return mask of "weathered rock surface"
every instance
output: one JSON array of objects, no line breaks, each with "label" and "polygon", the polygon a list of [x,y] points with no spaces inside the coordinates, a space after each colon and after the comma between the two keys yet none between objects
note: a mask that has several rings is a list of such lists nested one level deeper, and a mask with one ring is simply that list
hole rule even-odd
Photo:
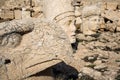
[{"label": "weathered rock surface", "polygon": [[[9,78],[15,80],[21,78],[25,76],[26,80],[49,80],[47,79],[51,80],[54,79],[48,76],[52,76],[50,74],[46,76],[42,75],[47,72],[47,68],[59,63],[64,60],[67,63],[72,62],[69,64],[76,68],[76,69],[80,71],[78,80],[120,80],[120,24],[120,0],[74,0],[68,8],[67,10],[72,10],[72,14],[69,14],[73,16],[75,11],[76,22],[76,27],[78,28],[78,32],[79,32],[76,37],[78,38],[78,45],[76,53],[73,55],[74,59],[75,60],[71,59],[72,50],[71,50],[70,45],[68,45],[69,41],[64,36],[63,37],[64,33],[61,29],[57,29],[58,25],[48,22],[41,21],[36,19],[32,20],[19,20],[14,22],[10,22],[7,26],[6,22],[0,24],[3,27],[0,27],[0,78],[6,80]],[[43,17],[42,12],[42,0],[0,0],[0,22],[13,19],[21,19],[27,17],[34,17],[39,18]],[[61,65],[61,68],[57,67],[58,71],[61,71],[63,75],[62,77],[67,76],[65,75],[70,76],[71,72],[69,68],[67,73],[65,68]],[[52,6],[50,12],[54,8],[56,8],[55,11],[58,10],[57,7]],[[42,73],[38,76],[33,76],[34,74],[39,73],[40,72]],[[61,17],[58,19],[68,16],[68,14],[66,14]],[[72,4],[73,5],[75,10],[74,12],[72,8]],[[28,75],[33,75],[30,77],[26,78]],[[67,54],[66,50],[68,53],[70,49],[70,54]],[[57,4],[59,4],[59,0],[57,0]],[[55,54],[60,53],[60,56]],[[61,7],[66,10],[64,6]],[[17,27],[11,27],[11,25],[15,26]],[[39,27],[34,27],[36,26],[41,26]],[[48,73],[50,73],[49,71],[48,69]],[[14,73],[19,73],[19,76],[18,74]],[[49,13],[45,13],[48,14],[49,16]],[[50,4],[49,1],[48,4]],[[53,15],[53,13],[50,14]],[[51,1],[54,3],[52,0]],[[60,12],[59,10],[58,13]],[[26,13],[21,13],[24,12]],[[8,26],[10,27],[5,27]],[[90,35],[92,36],[87,36]]]},{"label": "weathered rock surface", "polygon": [[[14,20],[10,22],[5,22],[0,24],[1,30],[1,35],[0,33],[1,39],[1,43],[0,49],[1,47],[0,55],[3,61],[0,61],[3,62],[3,63],[0,68],[0,69],[4,71],[4,72],[1,73],[3,77],[1,77],[2,80],[6,80],[8,79],[15,80],[22,79],[27,77],[31,75],[44,70],[49,67],[54,65],[62,61],[64,61],[69,64],[71,62],[72,54],[72,49],[69,41],[63,30],[59,26],[54,23],[51,23],[46,21],[42,21],[39,19],[34,19],[32,20]],[[16,41],[18,37],[21,37],[21,40],[19,41],[19,45],[16,45],[15,44]],[[8,63],[4,62],[5,60],[9,61]],[[6,32],[6,31],[9,27],[9,31]],[[13,48],[11,48],[12,45],[15,45]],[[4,25],[8,25],[6,27],[2,26]],[[5,43],[5,42],[3,41],[7,41],[6,45]],[[4,75],[5,76],[6,76],[7,79],[5,79]],[[20,36],[16,36],[19,34],[20,34]],[[5,44],[4,47],[2,44]],[[6,68],[7,70],[7,71],[5,70]],[[9,38],[8,36],[9,34]],[[32,22],[33,21],[35,22]],[[19,28],[20,27],[22,28]],[[7,39],[4,39],[5,38]],[[12,41],[14,42],[11,42]],[[17,74],[14,74],[15,73]]]},{"label": "weathered rock surface", "polygon": [[118,35],[119,37],[120,33],[119,32],[115,33],[109,32],[102,32],[101,34],[92,36],[86,36],[82,34],[78,34],[77,37],[78,37],[78,41],[80,41],[78,45],[78,50],[75,55],[77,58],[81,59],[81,63],[83,66],[81,67],[81,71],[79,75],[80,76],[80,80],[89,80],[87,79],[94,80],[119,80],[119,76],[120,64],[119,60],[120,56],[119,57],[120,53],[120,49],[119,51],[120,46],[118,45],[120,45],[120,41]]}]

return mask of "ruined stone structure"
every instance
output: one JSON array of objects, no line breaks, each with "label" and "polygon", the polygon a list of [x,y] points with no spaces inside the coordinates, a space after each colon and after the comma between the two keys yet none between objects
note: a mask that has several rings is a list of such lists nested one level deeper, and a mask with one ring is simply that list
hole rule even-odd
[{"label": "ruined stone structure", "polygon": [[[120,55],[120,43],[119,39],[120,33],[120,1],[118,0],[112,1],[114,0],[0,0],[0,58],[0,80],[54,80],[53,75],[54,74],[52,70],[53,66],[57,65],[56,70],[59,68],[59,63],[63,62],[66,64],[71,66],[79,71],[79,74],[75,74],[78,76],[78,80],[115,80],[119,80],[120,72],[119,66],[120,66],[119,53]],[[73,51],[71,47],[71,43],[77,45],[77,51],[73,55]],[[62,76],[68,76],[69,72],[64,72],[64,68],[62,68],[61,71],[64,75]],[[77,44],[76,42],[77,37]]]},{"label": "ruined stone structure", "polygon": [[[109,0],[107,1],[102,0],[98,1],[100,0],[96,1],[92,1],[84,0],[86,1],[80,0],[81,1],[77,0],[76,0],[75,7],[76,11],[75,11],[76,21],[77,29],[78,27],[80,31],[84,33],[83,34],[89,35],[96,34],[96,32],[100,31],[98,30],[102,31],[107,30],[115,32],[113,31],[119,31],[120,15],[118,14],[120,14],[118,6],[119,6],[120,2],[116,0],[116,1]],[[93,16],[95,17],[96,15],[96,18],[92,18],[94,19],[90,18]],[[92,27],[89,26],[91,25]],[[89,22],[86,22],[87,21]]]}]

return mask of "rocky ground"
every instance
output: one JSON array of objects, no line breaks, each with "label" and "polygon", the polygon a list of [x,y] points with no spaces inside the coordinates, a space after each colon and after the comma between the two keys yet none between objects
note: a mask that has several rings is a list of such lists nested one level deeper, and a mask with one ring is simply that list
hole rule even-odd
[{"label": "rocky ground", "polygon": [[76,58],[81,60],[81,63],[80,64],[84,66],[82,67],[81,68],[81,72],[79,74],[79,80],[120,80],[120,32],[111,32],[107,31],[107,32],[98,33],[98,34],[90,36],[87,36],[80,33],[77,36],[78,44],[78,48],[75,55]]}]

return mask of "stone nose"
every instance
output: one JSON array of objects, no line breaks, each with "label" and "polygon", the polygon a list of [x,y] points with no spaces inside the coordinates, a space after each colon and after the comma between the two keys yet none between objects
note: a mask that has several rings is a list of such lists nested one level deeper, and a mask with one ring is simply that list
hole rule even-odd
[{"label": "stone nose", "polygon": [[75,33],[76,29],[75,22],[73,20],[70,25],[71,31]]}]

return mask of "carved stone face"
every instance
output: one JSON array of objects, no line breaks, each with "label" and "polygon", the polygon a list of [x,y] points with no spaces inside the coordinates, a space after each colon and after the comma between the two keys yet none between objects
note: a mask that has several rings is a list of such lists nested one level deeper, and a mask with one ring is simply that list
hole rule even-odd
[{"label": "carved stone face", "polygon": [[96,32],[100,27],[103,21],[102,17],[101,19],[100,16],[94,15],[83,19],[82,30],[84,34],[89,35],[95,34]]},{"label": "carved stone face", "polygon": [[61,26],[68,36],[69,39],[71,43],[75,43],[76,41],[75,33],[76,29],[75,25],[74,24],[74,20],[69,20],[65,21],[65,22],[61,24]]},{"label": "carved stone face", "polygon": [[44,5],[43,11],[46,19],[50,21],[54,21],[53,20],[61,26],[68,36],[69,39],[71,43],[74,43],[76,41],[75,36],[75,31],[76,29],[74,25],[73,20],[75,19],[74,12],[74,8],[71,4],[73,0],[43,0],[44,4],[43,7]]}]

